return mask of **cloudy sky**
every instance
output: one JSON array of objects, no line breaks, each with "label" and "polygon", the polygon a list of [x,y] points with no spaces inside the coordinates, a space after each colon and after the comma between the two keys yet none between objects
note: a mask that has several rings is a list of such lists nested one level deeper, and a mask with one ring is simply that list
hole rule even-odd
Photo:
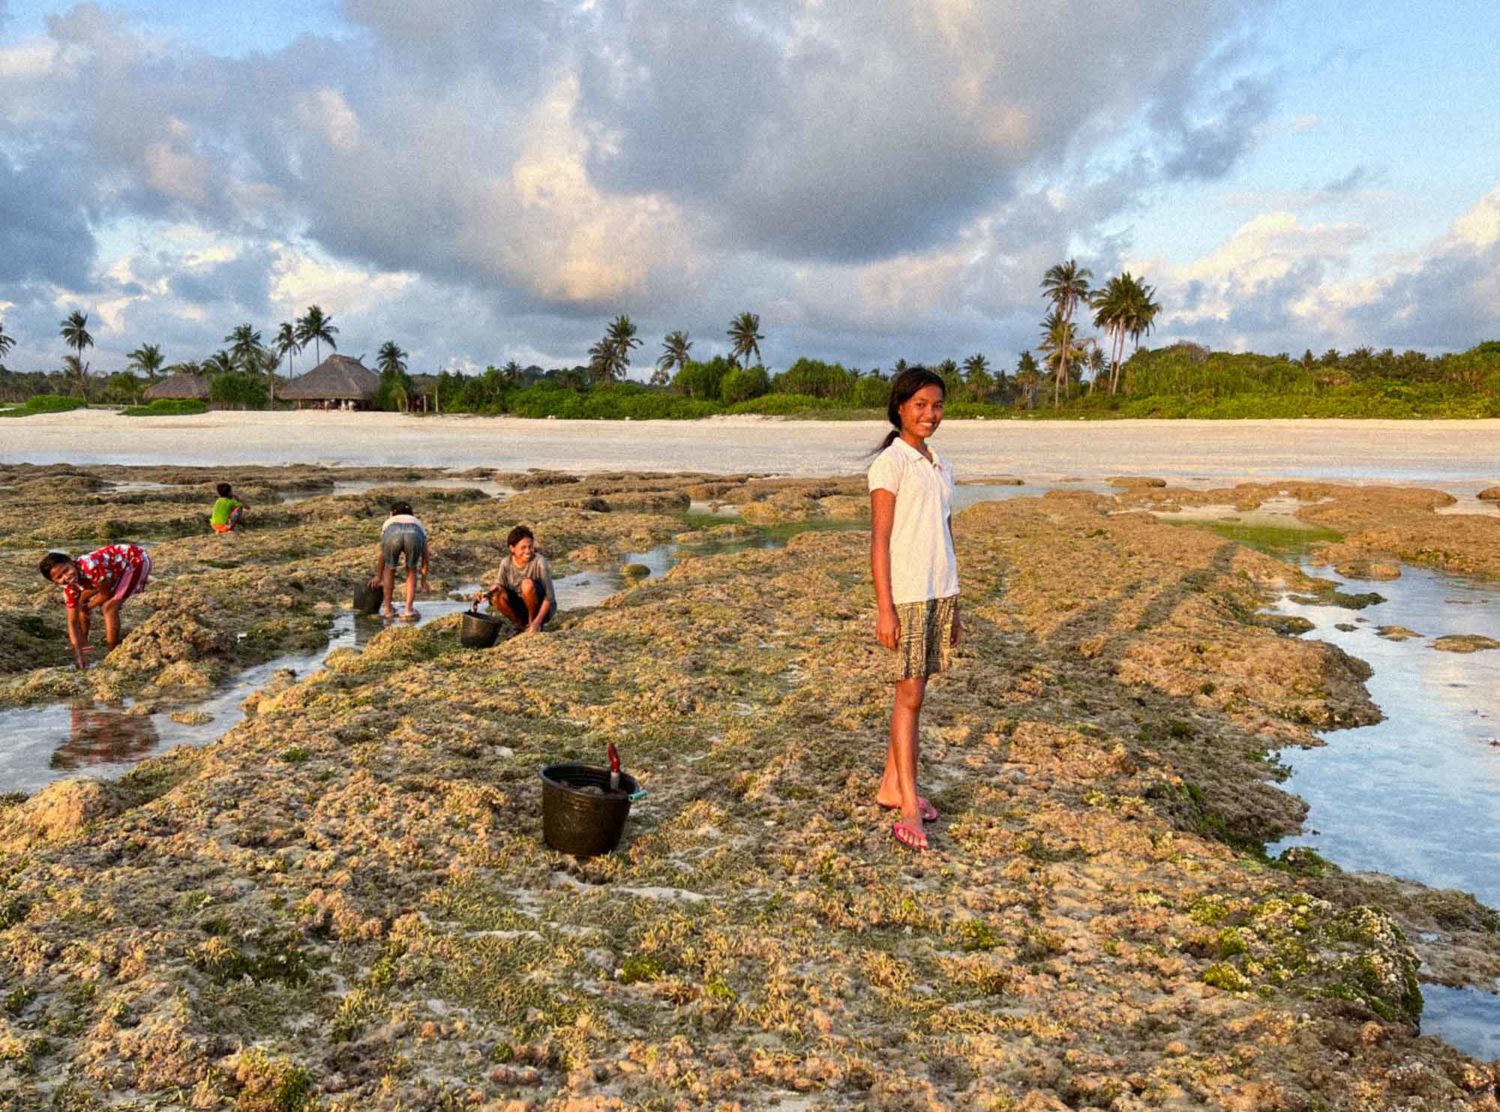
[{"label": "cloudy sky", "polygon": [[1177,339],[1266,351],[1387,346],[1442,352],[1500,336],[1500,5],[1491,0],[1136,0],[1123,4],[1054,0],[107,0],[0,0],[0,321],[18,343],[6,363],[17,370],[59,366],[58,320],[75,307],[90,313],[96,370],[117,369],[136,344],[159,343],[170,361],[208,356],[241,321],[267,333],[315,302],[334,317],[341,350],[358,356],[393,338],[412,354],[412,370],[580,362],[612,314],[629,313],[647,342],[635,360],[642,375],[669,329],[688,329],[700,356],[724,349],[727,320],[745,308],[759,313],[770,365],[809,355],[867,367],[983,352],[1004,366],[1037,340],[1042,272],[1070,256],[1102,278],[1125,267],[1156,285],[1164,310],[1154,342]]}]

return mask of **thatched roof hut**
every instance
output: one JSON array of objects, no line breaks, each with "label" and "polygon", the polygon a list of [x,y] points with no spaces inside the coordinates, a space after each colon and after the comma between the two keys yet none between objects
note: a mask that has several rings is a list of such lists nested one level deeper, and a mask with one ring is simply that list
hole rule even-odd
[{"label": "thatched roof hut", "polygon": [[351,401],[357,405],[366,405],[374,399],[379,387],[379,377],[356,359],[333,353],[314,368],[283,386],[280,391],[281,399],[298,402],[299,409],[304,402],[340,402]]},{"label": "thatched roof hut", "polygon": [[176,373],[148,387],[144,392],[144,397],[147,402],[161,399],[186,399],[206,402],[210,401],[210,387],[206,377],[185,371]]}]

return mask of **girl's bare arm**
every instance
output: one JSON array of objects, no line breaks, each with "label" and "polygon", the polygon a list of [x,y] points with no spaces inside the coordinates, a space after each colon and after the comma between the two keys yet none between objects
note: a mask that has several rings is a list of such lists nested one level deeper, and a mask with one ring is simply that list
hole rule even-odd
[{"label": "girl's bare arm", "polygon": [[891,578],[890,540],[893,527],[895,496],[890,490],[876,489],[871,492],[871,568],[877,606],[876,637],[881,646],[894,650],[899,642],[900,633],[899,622],[893,601]]}]

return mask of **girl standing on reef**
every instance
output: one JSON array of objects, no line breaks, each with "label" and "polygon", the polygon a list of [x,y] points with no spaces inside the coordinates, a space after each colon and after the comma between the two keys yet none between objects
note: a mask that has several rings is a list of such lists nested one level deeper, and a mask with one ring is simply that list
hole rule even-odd
[{"label": "girl standing on reef", "polygon": [[39,570],[44,577],[63,588],[68,617],[68,632],[77,670],[86,670],[85,654],[89,652],[90,611],[98,607],[104,616],[106,653],[120,642],[119,609],[125,600],[143,591],[149,581],[152,559],[143,548],[134,544],[115,544],[98,549],[74,560],[62,552],[50,552],[40,561]]},{"label": "girl standing on reef", "polygon": [[951,648],[960,641],[957,564],[950,523],[954,481],[952,469],[927,443],[942,421],[946,388],[940,375],[916,365],[899,373],[891,383],[887,414],[892,427],[868,472],[872,519],[871,565],[877,606],[876,638],[882,646],[895,652],[893,675],[895,689],[886,766],[876,798],[881,807],[900,811],[891,831],[897,841],[912,849],[928,849],[923,823],[936,821],[939,812],[918,791],[919,723],[928,677],[946,669]]}]

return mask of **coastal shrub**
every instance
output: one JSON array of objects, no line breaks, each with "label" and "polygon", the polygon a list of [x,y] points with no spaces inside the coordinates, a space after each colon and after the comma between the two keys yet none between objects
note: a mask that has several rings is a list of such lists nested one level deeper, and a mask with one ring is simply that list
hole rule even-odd
[{"label": "coastal shrub", "polygon": [[242,372],[229,372],[215,376],[210,385],[210,399],[217,404],[238,408],[263,408],[268,402],[267,386],[258,379]]},{"label": "coastal shrub", "polygon": [[576,419],[584,417],[584,398],[579,392],[562,388],[554,384],[543,382],[506,395],[504,399],[504,411],[523,417],[538,418],[554,417]]},{"label": "coastal shrub", "polygon": [[873,375],[859,377],[855,383],[849,399],[850,403],[857,408],[885,408],[889,399],[890,385],[889,380]]},{"label": "coastal shrub", "polygon": [[766,394],[771,386],[765,367],[758,365],[750,368],[734,368],[725,375],[720,385],[720,396],[724,402],[732,404],[756,398]]},{"label": "coastal shrub", "polygon": [[828,410],[834,408],[836,403],[807,395],[778,393],[771,393],[761,397],[748,400],[728,407],[725,412],[736,414],[786,415],[803,413],[814,410]]},{"label": "coastal shrub", "polygon": [[974,418],[997,419],[1007,418],[1014,415],[1014,411],[1009,407],[988,403],[965,401],[956,401],[945,404],[944,413],[947,418]]},{"label": "coastal shrub", "polygon": [[157,399],[145,405],[130,406],[123,410],[124,415],[130,417],[181,416],[202,414],[208,411],[208,406],[201,401],[194,399]]},{"label": "coastal shrub", "polygon": [[805,358],[800,358],[773,380],[773,391],[781,394],[796,395],[800,394],[822,399],[848,399],[854,388],[855,376],[840,364]]},{"label": "coastal shrub", "polygon": [[48,394],[31,395],[21,406],[3,411],[5,416],[24,416],[45,413],[65,412],[84,407],[86,403],[79,398]]},{"label": "coastal shrub", "polygon": [[673,378],[672,385],[676,391],[689,397],[701,400],[720,399],[723,379],[736,367],[724,356],[716,356],[706,361],[689,360]]}]

